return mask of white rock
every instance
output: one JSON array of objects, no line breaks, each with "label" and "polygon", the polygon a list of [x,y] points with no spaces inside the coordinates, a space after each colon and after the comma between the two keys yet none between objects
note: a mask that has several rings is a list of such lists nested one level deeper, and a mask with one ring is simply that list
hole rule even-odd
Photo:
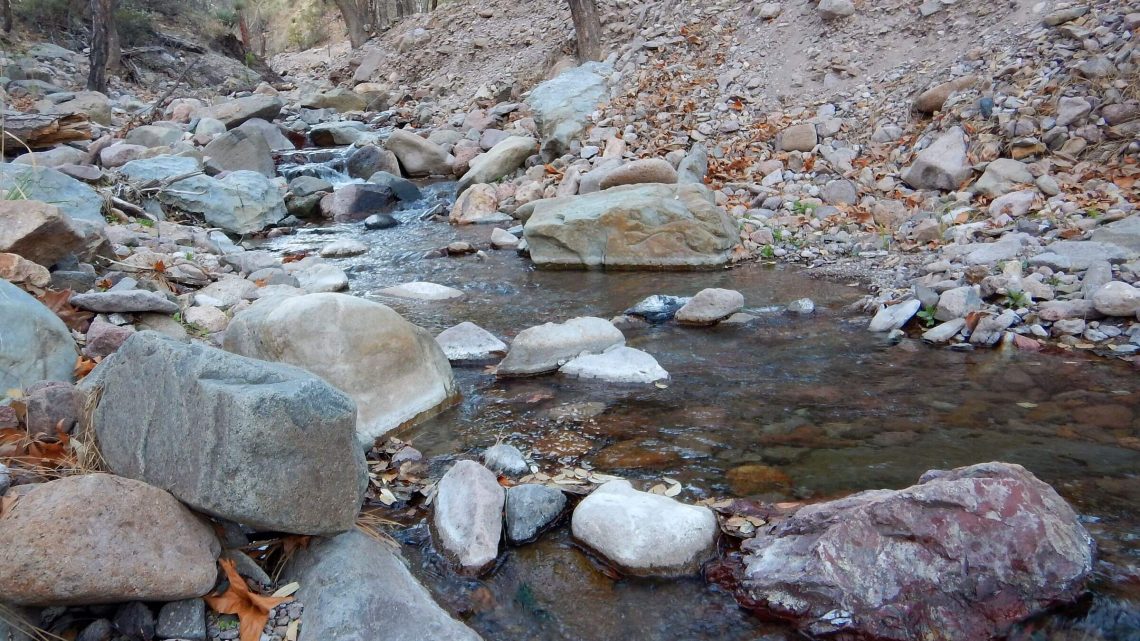
[{"label": "white rock", "polygon": [[667,497],[635,490],[628,481],[619,480],[606,483],[581,502],[574,511],[571,526],[574,537],[627,572],[642,576],[678,576],[698,573],[701,563],[714,555],[718,526],[716,516],[706,507],[686,505]]},{"label": "white rock", "polygon": [[610,348],[600,354],[583,354],[569,361],[559,369],[559,373],[580,378],[593,379],[616,383],[650,383],[668,378],[668,372],[661,367],[653,356],[640,350],[619,345]]},{"label": "white rock", "polygon": [[346,257],[359,255],[368,252],[368,246],[361,242],[350,239],[346,239],[331,243],[322,247],[319,253],[321,257],[329,258],[334,257]]},{"label": "white rock", "polygon": [[594,317],[578,317],[559,324],[549,323],[524,330],[513,340],[510,350],[498,369],[498,376],[524,376],[554,371],[568,361],[584,353],[599,353],[615,345],[624,345],[624,335],[607,320]]},{"label": "white rock", "polygon": [[225,313],[219,308],[211,306],[195,306],[185,310],[184,315],[184,319],[187,323],[199,326],[206,331],[210,333],[215,333],[225,330],[229,322],[229,320]]},{"label": "white rock", "polygon": [[443,476],[437,487],[433,524],[441,548],[457,560],[464,569],[476,573],[486,568],[496,560],[501,534],[505,493],[492,472],[474,461],[459,461]]},{"label": "white rock", "polygon": [[830,20],[849,16],[855,14],[855,6],[851,0],[821,0],[818,5],[817,8],[822,18]]},{"label": "white rock", "polygon": [[873,332],[886,332],[900,328],[908,322],[919,310],[921,306],[921,302],[915,298],[896,305],[883,307],[878,311],[869,324],[868,329]]},{"label": "white rock", "polygon": [[462,298],[465,294],[457,289],[434,283],[422,281],[415,281],[383,289],[376,292],[382,295],[400,298],[428,301],[438,301]]},{"label": "white rock", "polygon": [[1140,313],[1140,289],[1119,281],[1112,281],[1103,286],[1093,295],[1093,304],[1097,311],[1108,316],[1134,316]]},{"label": "white rock", "polygon": [[474,361],[481,361],[503,356],[508,351],[508,346],[492,334],[472,322],[463,322],[441,332],[435,339],[449,360],[453,362]]},{"label": "white rock", "polygon": [[348,289],[349,284],[347,275],[344,270],[334,265],[316,263],[294,273],[301,288],[310,293],[337,292]]},{"label": "white rock", "polygon": [[491,235],[491,246],[497,249],[513,249],[517,247],[520,241],[518,237],[501,228],[493,228]]}]

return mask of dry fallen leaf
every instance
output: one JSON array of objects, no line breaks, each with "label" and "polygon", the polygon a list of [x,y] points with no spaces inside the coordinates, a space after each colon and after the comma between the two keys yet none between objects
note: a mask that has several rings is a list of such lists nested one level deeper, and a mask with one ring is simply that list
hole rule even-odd
[{"label": "dry fallen leaf", "polygon": [[229,559],[220,559],[219,563],[229,582],[229,586],[225,592],[219,596],[208,596],[204,599],[211,609],[221,614],[237,614],[239,621],[240,641],[259,641],[272,609],[281,603],[287,601],[289,597],[276,597],[260,595],[251,591],[244,580],[237,571],[234,562]]},{"label": "dry fallen leaf", "polygon": [[73,292],[69,289],[60,291],[49,290],[44,292],[38,299],[61,319],[69,329],[85,332],[88,324],[94,315],[90,312],[80,310],[68,303]]}]

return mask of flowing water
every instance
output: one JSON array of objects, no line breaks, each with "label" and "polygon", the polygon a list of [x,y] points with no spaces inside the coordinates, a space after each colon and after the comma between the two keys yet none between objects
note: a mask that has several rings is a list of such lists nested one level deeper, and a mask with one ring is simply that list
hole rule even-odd
[{"label": "flowing water", "polygon": [[[339,225],[274,240],[276,249],[316,248],[335,239],[353,237],[371,245],[366,255],[335,261],[350,274],[352,292],[383,302],[432,332],[469,320],[506,339],[533,325],[585,315],[610,318],[650,294],[690,295],[707,286],[741,290],[755,323],[695,330],[668,324],[625,331],[628,344],[653,354],[671,375],[667,387],[610,385],[552,376],[503,382],[480,367],[455,369],[463,399],[456,407],[400,435],[439,463],[505,439],[548,464],[575,463],[649,483],[668,475],[685,485],[680,500],[747,495],[769,500],[822,499],[864,489],[907,487],[926,470],[997,460],[1023,464],[1073,503],[1098,541],[1101,558],[1091,600],[1074,610],[1046,617],[1026,639],[1139,639],[1140,633],[1140,388],[1134,368],[1081,355],[933,349],[909,340],[894,346],[865,330],[866,318],[844,316],[840,309],[860,296],[860,288],[814,280],[797,270],[754,265],[700,273],[538,271],[514,252],[489,249],[490,226],[457,227],[419,219],[425,209],[453,200],[453,184],[428,185],[424,200],[395,214],[404,224],[391,230],[366,231],[359,225]],[[433,549],[423,524],[400,534],[415,571],[443,603],[491,641],[540,640],[674,640],[794,638],[788,628],[759,621],[736,607],[731,595],[698,579],[659,581],[612,578],[559,527],[532,545],[506,549],[496,570],[479,580],[457,576]],[[455,302],[411,302],[374,295],[379,289],[417,279],[463,289],[467,297]],[[427,259],[424,254],[463,239],[487,254]],[[805,295],[816,301],[817,313],[805,319],[782,313],[782,306]]]}]

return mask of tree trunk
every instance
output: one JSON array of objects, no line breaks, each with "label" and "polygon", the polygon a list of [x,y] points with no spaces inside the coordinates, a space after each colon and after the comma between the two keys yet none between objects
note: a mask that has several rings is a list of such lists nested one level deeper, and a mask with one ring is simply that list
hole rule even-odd
[{"label": "tree trunk", "polygon": [[107,23],[108,33],[108,48],[107,69],[114,71],[119,71],[122,67],[122,55],[121,42],[117,28],[116,22],[113,18],[118,6],[118,0],[111,0],[111,11],[112,19]]},{"label": "tree trunk", "polygon": [[107,64],[109,52],[109,28],[113,15],[113,0],[90,0],[90,6],[92,17],[92,34],[90,60],[90,70],[87,82],[87,89],[92,91],[107,92]]},{"label": "tree trunk", "polygon": [[11,0],[0,0],[0,21],[2,21],[2,26],[5,33],[11,33],[13,26],[13,18]]},{"label": "tree trunk", "polygon": [[601,60],[602,52],[600,40],[601,34],[601,26],[597,14],[595,0],[568,0],[571,11],[577,39],[578,58],[580,62],[595,61]]},{"label": "tree trunk", "polygon": [[346,26],[352,48],[357,49],[361,48],[368,40],[368,34],[365,28],[365,18],[355,0],[334,0],[341,13]]}]

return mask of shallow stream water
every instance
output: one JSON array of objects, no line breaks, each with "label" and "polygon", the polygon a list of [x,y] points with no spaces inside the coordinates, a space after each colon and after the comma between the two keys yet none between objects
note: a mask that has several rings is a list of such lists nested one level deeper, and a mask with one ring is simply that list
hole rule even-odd
[{"label": "shallow stream water", "polygon": [[[650,294],[692,295],[704,287],[726,287],[743,292],[747,311],[760,318],[748,325],[695,329],[668,324],[624,331],[628,344],[653,354],[671,376],[666,387],[599,384],[556,376],[500,381],[482,367],[455,368],[463,399],[455,408],[400,434],[428,456],[454,457],[506,440],[546,464],[581,463],[648,484],[667,476],[683,483],[682,500],[745,495],[773,501],[832,498],[863,489],[906,487],[927,470],[998,460],[1023,464],[1075,505],[1097,540],[1101,557],[1091,599],[1080,608],[1046,617],[1021,639],[1140,639],[1140,378],[1128,365],[1079,355],[933,349],[909,340],[894,346],[865,330],[867,318],[843,316],[841,309],[861,295],[859,287],[813,280],[797,270],[757,265],[702,272],[611,272],[537,271],[525,257],[489,248],[490,226],[456,227],[419,218],[434,202],[451,202],[453,184],[427,186],[424,200],[394,215],[404,223],[395,229],[366,231],[358,223],[305,231],[270,242],[278,250],[312,249],[339,238],[355,238],[371,246],[367,255],[333,261],[349,272],[352,292],[383,302],[433,333],[468,320],[506,339],[533,325],[587,315],[611,318]],[[435,552],[423,525],[400,534],[415,571],[446,607],[458,613],[488,641],[545,640],[728,640],[797,638],[785,627],[760,621],[736,607],[731,595],[698,579],[659,581],[612,578],[559,527],[530,546],[506,549],[494,571],[479,580],[457,576]],[[466,298],[453,302],[412,302],[375,295],[380,288],[421,279],[462,289]],[[425,253],[457,240],[468,241],[487,254],[425,259]],[[817,312],[807,319],[783,313],[782,306],[805,295],[815,300]]]}]

